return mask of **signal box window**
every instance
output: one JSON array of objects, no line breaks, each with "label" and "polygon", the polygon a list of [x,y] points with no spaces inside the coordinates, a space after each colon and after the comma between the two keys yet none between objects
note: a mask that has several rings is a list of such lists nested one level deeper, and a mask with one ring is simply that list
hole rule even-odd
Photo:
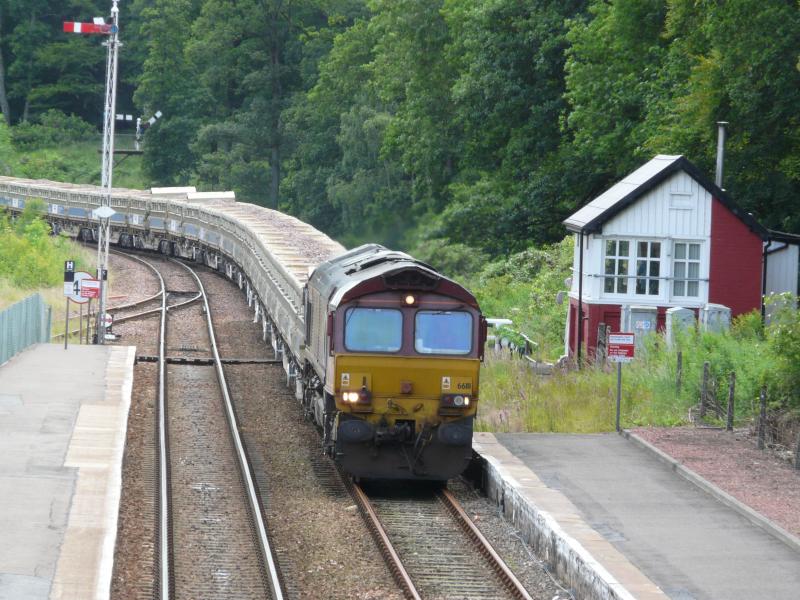
[{"label": "signal box window", "polygon": [[700,258],[700,243],[693,243],[677,242],[674,244],[673,273],[673,295],[684,297],[699,297]]},{"label": "signal box window", "polygon": [[400,310],[393,309],[365,308],[347,308],[345,319],[345,348],[350,351],[377,352],[398,352],[402,345],[402,314]]},{"label": "signal box window", "polygon": [[607,240],[605,250],[604,275],[605,273],[604,286],[604,292],[608,293],[627,294],[628,290],[628,279],[630,242],[627,240]]},{"label": "signal box window", "polygon": [[472,314],[461,311],[428,311],[422,310],[417,312],[415,323],[415,350],[421,354],[435,354],[464,355],[469,354],[472,348]]},{"label": "signal box window", "polygon": [[660,261],[660,252],[661,246],[660,242],[639,241],[637,245],[636,268],[636,284],[635,293],[638,295],[659,295]]}]

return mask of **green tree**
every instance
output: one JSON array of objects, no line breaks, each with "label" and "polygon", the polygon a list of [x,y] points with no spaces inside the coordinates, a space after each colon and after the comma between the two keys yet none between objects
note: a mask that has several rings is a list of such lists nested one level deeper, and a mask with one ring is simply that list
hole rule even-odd
[{"label": "green tree", "polygon": [[567,123],[574,138],[573,143],[586,160],[586,170],[602,173],[609,181],[626,173],[650,156],[641,151],[644,134],[641,125],[656,85],[659,69],[664,57],[666,43],[662,36],[667,11],[666,0],[595,0],[589,6],[590,20],[576,19],[572,21],[568,37],[570,45],[566,67],[567,98],[570,104]]},{"label": "green tree", "polygon": [[464,131],[464,139],[458,176],[451,188],[452,200],[445,210],[439,233],[456,242],[468,242],[494,254],[524,249],[532,243],[563,238],[560,220],[567,213],[562,198],[565,188],[552,184],[570,180],[564,160],[554,160],[563,139],[560,122],[566,110],[564,75],[565,51],[567,47],[566,19],[582,13],[584,1],[567,2],[544,0],[522,3],[511,0],[499,0],[478,4],[462,0],[447,0],[444,12],[452,37],[447,52],[458,73],[452,92],[455,109],[453,119]]},{"label": "green tree", "polygon": [[652,151],[661,148],[689,155],[709,172],[713,169],[716,146],[716,120],[729,121],[725,174],[725,186],[737,200],[767,226],[792,230],[800,229],[800,217],[795,207],[795,199],[800,191],[800,119],[796,111],[800,102],[800,73],[796,67],[797,49],[800,45],[800,9],[797,3],[780,0],[738,0],[724,3],[706,2],[700,12],[690,0],[671,0],[665,36],[670,42],[669,57],[662,69],[662,80],[667,83],[661,102],[653,103],[648,116],[651,132],[645,146]]},{"label": "green tree", "polygon": [[409,182],[399,162],[383,155],[385,133],[393,118],[389,108],[377,95],[374,83],[374,50],[377,34],[365,9],[354,6],[341,19],[353,25],[334,37],[330,52],[319,61],[319,74],[308,93],[297,96],[291,108],[286,111],[287,134],[295,141],[283,190],[288,208],[332,234],[343,237],[349,244],[378,239],[393,245],[399,245],[411,221],[408,207],[411,203]]},{"label": "green tree", "polygon": [[186,56],[186,47],[191,39],[193,23],[200,11],[201,0],[156,0],[151,6],[142,10],[140,38],[147,40],[147,53],[142,69],[142,73],[134,99],[145,118],[159,110],[165,116],[146,132],[143,166],[149,177],[158,185],[188,184],[197,159],[190,146],[204,119],[210,99],[206,93],[206,88],[196,84],[196,71]]},{"label": "green tree", "polygon": [[248,199],[277,208],[282,170],[284,142],[282,113],[287,107],[293,94],[301,89],[300,63],[303,39],[326,21],[326,13],[312,0],[246,0],[239,2],[207,0],[194,24],[192,41],[188,47],[188,54],[209,97],[212,120],[200,130],[194,147],[199,156],[197,168],[201,180],[236,189]]}]

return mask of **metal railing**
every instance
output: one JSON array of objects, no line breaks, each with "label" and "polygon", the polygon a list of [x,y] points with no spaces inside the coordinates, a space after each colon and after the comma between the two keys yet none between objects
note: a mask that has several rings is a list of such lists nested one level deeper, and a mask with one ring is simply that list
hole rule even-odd
[{"label": "metal railing", "polygon": [[36,293],[14,304],[8,308],[0,312],[0,365],[4,364],[17,353],[36,343],[48,343],[50,336],[52,315],[51,310],[40,294]]}]

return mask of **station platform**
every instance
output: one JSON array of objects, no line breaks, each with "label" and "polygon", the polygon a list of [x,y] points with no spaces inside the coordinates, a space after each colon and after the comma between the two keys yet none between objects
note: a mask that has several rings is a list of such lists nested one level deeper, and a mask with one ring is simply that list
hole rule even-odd
[{"label": "station platform", "polygon": [[800,552],[769,533],[683,477],[637,443],[616,434],[564,435],[560,434],[499,434],[475,433],[473,446],[483,462],[484,488],[526,538],[572,586],[579,598],[703,599],[750,600],[754,598],[797,599],[800,592]]},{"label": "station platform", "polygon": [[121,485],[121,470],[133,379],[134,347],[72,345],[66,350],[61,345],[39,344],[20,353],[0,368],[0,542],[0,600],[79,599],[101,599],[109,596]]}]

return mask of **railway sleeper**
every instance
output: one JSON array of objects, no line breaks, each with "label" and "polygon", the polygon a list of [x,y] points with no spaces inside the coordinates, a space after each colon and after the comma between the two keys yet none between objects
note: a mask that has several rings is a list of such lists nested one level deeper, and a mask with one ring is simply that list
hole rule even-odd
[{"label": "railway sleeper", "polygon": [[[213,357],[167,356],[164,361],[169,364],[211,365],[215,362]],[[280,360],[257,358],[220,358],[222,364],[279,364]],[[152,355],[138,355],[135,362],[158,362],[158,356]]]}]

